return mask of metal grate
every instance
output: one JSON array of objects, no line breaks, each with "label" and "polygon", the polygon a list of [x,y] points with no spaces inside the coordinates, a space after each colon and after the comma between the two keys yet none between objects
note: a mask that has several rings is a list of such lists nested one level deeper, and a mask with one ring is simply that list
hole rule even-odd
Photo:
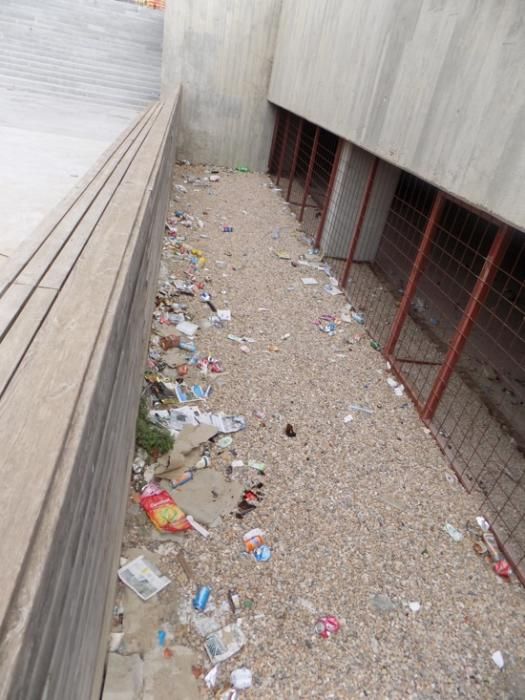
[{"label": "metal grate", "polygon": [[315,239],[353,306],[364,315],[368,332],[377,341],[446,454],[465,488],[474,495],[523,583],[525,577],[525,235],[456,200],[423,181],[289,113],[279,109],[269,165],[270,174],[305,225],[306,232]]}]

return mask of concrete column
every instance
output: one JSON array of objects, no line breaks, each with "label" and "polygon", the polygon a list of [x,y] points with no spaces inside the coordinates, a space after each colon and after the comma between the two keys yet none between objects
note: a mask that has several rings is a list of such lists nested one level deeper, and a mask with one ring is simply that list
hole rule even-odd
[{"label": "concrete column", "polygon": [[[374,156],[358,147],[346,142],[343,147],[329,207],[322,242],[322,248],[325,255],[332,258],[346,260],[355,228]],[[378,167],[359,241],[354,258],[358,261],[373,261],[375,257],[401,171],[395,167],[381,160]]]}]

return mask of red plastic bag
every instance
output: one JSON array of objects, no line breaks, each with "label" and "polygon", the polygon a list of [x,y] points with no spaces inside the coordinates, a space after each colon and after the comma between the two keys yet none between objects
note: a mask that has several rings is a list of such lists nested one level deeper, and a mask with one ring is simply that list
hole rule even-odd
[{"label": "red plastic bag", "polygon": [[187,520],[185,514],[176,504],[168,492],[162,489],[154,483],[151,483],[146,486],[141,495],[140,500],[140,504],[147,514],[149,518],[158,530],[171,533],[184,531],[190,529],[191,525]]}]

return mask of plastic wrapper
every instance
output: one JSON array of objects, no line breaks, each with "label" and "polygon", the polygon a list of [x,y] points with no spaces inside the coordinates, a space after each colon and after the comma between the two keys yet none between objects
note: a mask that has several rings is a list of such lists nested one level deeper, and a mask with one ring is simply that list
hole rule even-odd
[{"label": "plastic wrapper", "polygon": [[187,519],[185,514],[175,503],[168,492],[162,489],[152,482],[143,490],[140,500],[140,504],[156,528],[161,531],[174,533],[188,530],[191,526]]}]

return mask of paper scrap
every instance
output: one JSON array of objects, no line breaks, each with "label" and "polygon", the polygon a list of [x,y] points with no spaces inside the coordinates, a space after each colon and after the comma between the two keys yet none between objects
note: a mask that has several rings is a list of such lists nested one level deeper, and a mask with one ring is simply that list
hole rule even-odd
[{"label": "paper scrap", "polygon": [[491,659],[492,657],[493,662],[497,665],[500,670],[502,670],[504,666],[504,659],[501,651],[499,650],[498,650],[493,653]]},{"label": "paper scrap", "polygon": [[195,324],[188,321],[183,321],[175,327],[178,332],[183,334],[189,337],[193,337],[199,329],[199,325]]},{"label": "paper scrap", "polygon": [[141,555],[129,562],[118,570],[118,575],[121,581],[137,594],[142,600],[146,601],[158,593],[168,585],[172,581],[167,577],[162,575],[158,569]]},{"label": "paper scrap", "polygon": [[314,278],[308,277],[306,278],[302,278],[302,281],[305,286],[310,286],[317,285],[318,283],[318,281]]}]

